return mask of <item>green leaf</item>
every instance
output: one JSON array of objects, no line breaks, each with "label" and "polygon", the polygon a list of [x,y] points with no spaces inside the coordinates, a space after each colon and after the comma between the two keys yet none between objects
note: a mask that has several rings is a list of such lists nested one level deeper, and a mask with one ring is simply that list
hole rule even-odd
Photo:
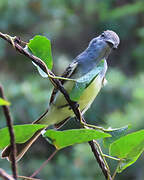
[{"label": "green leaf", "polygon": [[[34,55],[38,57],[42,60],[44,61],[48,68],[49,69],[51,70],[53,65],[52,55],[51,50],[51,43],[49,39],[48,39],[44,36],[36,35],[34,38],[29,41],[28,45],[27,45],[30,50]],[[42,69],[40,67],[35,64],[38,68],[38,70],[44,73]]]},{"label": "green leaf", "polygon": [[45,138],[49,138],[54,146],[58,149],[61,149],[65,147],[70,146],[74,144],[80,143],[87,142],[94,139],[99,139],[101,138],[110,137],[110,135],[106,133],[98,131],[91,129],[74,129],[70,130],[60,131],[51,130],[47,130],[45,134],[43,135]]},{"label": "green leaf", "polygon": [[103,69],[104,67],[104,60],[100,60],[102,61],[94,68],[89,72],[83,76],[78,79],[77,80],[73,87],[71,92],[70,93],[70,99],[74,101],[78,101],[80,97],[84,91],[91,83]]},{"label": "green leaf", "polygon": [[9,106],[10,104],[11,103],[1,98],[0,99],[0,106],[6,105]]},{"label": "green leaf", "polygon": [[[16,143],[23,143],[25,142],[34,135],[35,132],[46,127],[48,125],[34,124],[28,124],[24,125],[17,125],[13,126],[14,130],[15,137],[16,141]],[[6,147],[6,146],[10,144],[10,138],[8,128],[6,127],[7,128],[0,129],[0,149],[2,149]]]},{"label": "green leaf", "polygon": [[107,129],[110,130],[106,132],[108,133],[112,136],[108,138],[105,138],[103,141],[104,146],[108,148],[110,145],[112,143],[121,137],[126,135],[127,132],[130,127],[128,124],[127,126],[126,126],[119,128],[111,129]]},{"label": "green leaf", "polygon": [[111,156],[115,156],[121,159],[123,159],[118,169],[117,168],[117,172],[121,172],[126,168],[135,162],[144,150],[144,130],[141,130],[127,135],[123,137],[122,137],[114,142],[110,145],[110,154]]}]

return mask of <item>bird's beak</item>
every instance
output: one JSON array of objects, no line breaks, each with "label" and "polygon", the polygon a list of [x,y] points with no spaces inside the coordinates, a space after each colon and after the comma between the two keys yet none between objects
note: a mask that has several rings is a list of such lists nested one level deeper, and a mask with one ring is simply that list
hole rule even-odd
[{"label": "bird's beak", "polygon": [[116,49],[117,47],[117,45],[111,40],[110,39],[106,40],[106,41],[111,48]]}]

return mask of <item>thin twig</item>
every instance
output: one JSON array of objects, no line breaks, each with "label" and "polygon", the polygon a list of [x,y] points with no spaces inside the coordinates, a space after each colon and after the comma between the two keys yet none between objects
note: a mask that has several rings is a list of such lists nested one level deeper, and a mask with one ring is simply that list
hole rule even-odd
[{"label": "thin twig", "polygon": [[46,165],[55,155],[58,151],[59,150],[55,150],[45,162],[44,160],[44,162],[40,167],[40,168],[35,171],[30,177],[32,178],[36,176]]},{"label": "thin twig", "polygon": [[47,67],[43,61],[39,58],[33,55],[27,51],[21,46],[20,45],[19,46],[20,42],[19,38],[15,37],[14,41],[12,41],[12,38],[7,38],[10,36],[7,36],[7,35],[0,32],[0,37],[8,42],[13,46],[13,44],[15,45],[15,49],[19,52],[24,55],[30,59],[42,69],[46,74],[50,74],[51,76],[50,80],[54,83],[54,84],[60,91],[64,96],[68,102],[70,106],[76,115],[77,118],[78,116],[80,120],[79,112],[76,105],[77,105],[77,103],[70,100],[69,95],[64,88],[61,83],[58,79],[52,79],[52,76],[56,77],[55,76],[48,68],[47,70]]},{"label": "thin twig", "polygon": [[122,161],[121,159],[118,163],[116,168],[112,176],[112,180],[114,180],[116,176],[117,172],[118,169]]},{"label": "thin twig", "polygon": [[[4,105],[3,107],[2,105],[3,110],[6,120],[9,132],[10,138],[10,143],[12,151],[12,161],[11,163],[13,175],[14,178],[17,179],[17,172],[16,157],[16,150],[15,139],[13,127],[12,118],[10,114],[10,112],[9,107]],[[1,98],[6,99],[4,95],[4,91],[3,90],[2,85],[0,85],[0,97],[3,97]]]},{"label": "thin twig", "polygon": [[14,180],[14,178],[8,174],[2,169],[0,167],[0,177],[4,180]]},{"label": "thin twig", "polygon": [[90,141],[88,142],[91,147],[91,149],[100,167],[104,175],[107,180],[112,180],[111,176],[110,175],[109,170],[107,168],[107,166],[106,166],[104,161],[102,157],[101,156],[101,155],[97,149],[95,145],[94,141]]},{"label": "thin twig", "polygon": [[[103,153],[101,149],[99,143],[98,145],[97,141],[93,140],[88,142],[95,157],[104,175],[107,180],[112,180],[112,177],[111,176],[109,167],[106,161],[104,155],[103,157]],[[85,128],[89,129],[91,127],[85,126],[85,124],[86,122],[84,118],[82,117],[81,116],[82,124]]]},{"label": "thin twig", "polygon": [[26,176],[18,176],[18,178],[25,180],[40,180],[40,179],[28,177]]},{"label": "thin twig", "polygon": [[[100,146],[96,140],[93,140],[93,141],[97,147],[97,149],[100,154],[100,155],[102,158],[105,165],[105,169],[107,170],[108,174],[109,175],[110,175],[110,171],[109,167],[105,158],[105,156],[103,156],[103,153]],[[109,176],[108,175],[108,177],[109,177]]]},{"label": "thin twig", "polygon": [[[0,32],[0,37],[7,41],[8,42],[12,45],[14,44],[15,45],[15,49],[30,59],[42,69],[45,73],[49,75],[50,80],[57,89],[62,93],[69,104],[74,113],[76,117],[80,122],[84,121],[85,122],[84,118],[82,116],[80,111],[78,107],[78,104],[70,99],[69,95],[65,89],[64,88],[59,79],[55,79],[55,75],[49,70],[43,61],[39,58],[31,54],[27,51],[21,46],[20,45],[20,39],[16,37],[15,37],[12,42],[12,38],[7,38],[10,37]],[[102,158],[100,158],[100,154],[95,146],[94,142],[92,141],[90,141],[89,144],[91,147],[92,151],[94,154],[100,167],[101,168],[104,175],[107,180],[111,180],[111,177]]]}]

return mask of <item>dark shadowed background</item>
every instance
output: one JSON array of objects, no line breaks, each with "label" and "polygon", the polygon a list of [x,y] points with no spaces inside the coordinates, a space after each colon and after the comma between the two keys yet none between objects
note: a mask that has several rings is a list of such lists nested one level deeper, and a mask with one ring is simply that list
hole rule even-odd
[{"label": "dark shadowed background", "polygon": [[[135,131],[144,128],[144,1],[140,0],[46,0],[0,0],[0,31],[11,35],[21,37],[22,40],[27,41],[37,34],[44,35],[51,40],[52,46],[52,51],[54,62],[54,67],[53,71],[57,74],[61,74],[69,62],[87,47],[90,40],[98,35],[103,31],[108,29],[116,32],[119,36],[121,40],[120,47],[109,56],[108,63],[109,66],[107,76],[108,84],[103,88],[90,109],[85,116],[87,122],[106,127],[120,127],[129,124],[133,125],[131,131]],[[43,113],[48,105],[52,86],[48,80],[41,77],[29,59],[19,54],[3,40],[0,39],[0,81],[3,85],[5,90],[5,94],[11,103],[10,109],[13,116],[14,124],[19,124],[30,123]],[[87,143],[67,148],[58,153],[54,158],[41,172],[38,177],[45,180],[69,180],[73,179],[76,180],[105,180]],[[19,163],[19,174],[28,176],[31,175],[52,152],[52,148],[44,139],[40,138],[31,148],[29,151]],[[117,176],[117,180],[129,179],[134,180],[144,180],[144,159],[143,154],[134,165],[128,168],[121,174]],[[9,173],[11,173],[10,164],[5,160],[0,160],[0,167],[4,168]],[[0,128],[5,127],[6,123],[0,108]],[[64,128],[72,128],[76,127],[76,122],[72,119]],[[112,170],[115,166],[115,162],[110,161]]]}]

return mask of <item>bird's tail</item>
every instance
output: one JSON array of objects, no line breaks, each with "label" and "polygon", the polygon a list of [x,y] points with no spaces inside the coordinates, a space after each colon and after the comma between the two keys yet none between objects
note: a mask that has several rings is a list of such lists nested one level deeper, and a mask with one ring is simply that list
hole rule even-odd
[{"label": "bird's tail", "polygon": [[[46,128],[41,128],[43,129],[38,130],[29,140],[24,143],[18,144],[17,142],[16,144],[16,148],[17,152],[16,157],[16,161],[20,160],[30,147],[37,139],[41,134],[41,131],[45,129]],[[12,152],[11,145],[10,145],[6,147],[2,152],[1,156],[2,158],[6,158],[10,161],[12,161]],[[47,114],[48,110],[47,108],[46,112],[41,115],[38,120],[35,121],[31,124],[39,124],[40,119],[41,119]]]},{"label": "bird's tail", "polygon": [[[20,160],[29,148],[36,140],[41,134],[41,131],[44,129],[40,129],[42,130],[38,130],[28,141],[24,142],[26,143],[16,144],[17,155],[16,153],[16,161]],[[10,161],[12,161],[12,152],[11,145],[7,146],[2,152],[2,158],[6,158]]]},{"label": "bird's tail", "polygon": [[[46,128],[41,128],[43,129],[38,130],[29,140],[24,143],[18,144],[17,142],[16,144],[16,148],[17,152],[16,157],[16,161],[20,160],[30,147],[37,139],[41,134],[41,131],[45,129]],[[53,125],[55,121],[49,121],[52,119],[50,118],[55,119],[53,116],[54,115],[49,114],[49,116],[47,113],[49,112],[47,108],[47,111],[46,112],[42,114],[40,118],[33,122],[33,124],[47,124],[47,127],[53,123]],[[6,147],[2,152],[1,157],[3,158],[7,158],[10,162],[12,159],[12,150],[11,145],[10,145]],[[59,123],[55,124],[55,128],[58,128],[62,126],[70,117],[69,117],[65,119]],[[48,115],[46,116],[45,116],[46,114]]]}]

